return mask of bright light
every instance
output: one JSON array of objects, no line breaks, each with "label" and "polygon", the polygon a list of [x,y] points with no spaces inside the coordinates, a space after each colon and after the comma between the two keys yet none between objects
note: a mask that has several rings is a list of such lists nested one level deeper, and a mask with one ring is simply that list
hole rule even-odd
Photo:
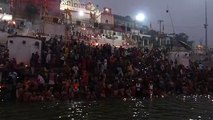
[{"label": "bright light", "polygon": [[95,43],[95,46],[98,46],[99,44],[100,43]]},{"label": "bright light", "polygon": [[84,16],[84,12],[83,11],[79,11],[79,16],[83,17]]},{"label": "bright light", "polygon": [[1,15],[0,15],[2,20],[8,21],[12,20],[12,15],[7,14],[3,14]]},{"label": "bright light", "polygon": [[12,22],[14,26],[16,23],[15,21]]},{"label": "bright light", "polygon": [[104,9],[106,10],[104,11],[109,12],[109,9],[107,8]]},{"label": "bright light", "polygon": [[145,20],[145,15],[143,13],[139,13],[136,17],[137,22],[138,21],[142,21],[141,22]]}]

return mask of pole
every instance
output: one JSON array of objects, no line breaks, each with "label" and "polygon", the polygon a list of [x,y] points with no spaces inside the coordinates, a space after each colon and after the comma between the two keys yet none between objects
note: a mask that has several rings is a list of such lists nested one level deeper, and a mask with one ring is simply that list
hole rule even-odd
[{"label": "pole", "polygon": [[170,10],[168,4],[167,5],[167,12],[169,15],[172,26],[173,32],[174,35],[175,33],[175,28],[173,18]]},{"label": "pole", "polygon": [[18,4],[17,0],[14,0],[12,11],[12,19],[15,19],[16,17],[16,16],[17,10],[16,12]]},{"label": "pole", "polygon": [[160,28],[160,35],[162,32],[162,23],[165,21],[162,20],[157,21],[159,22]]},{"label": "pole", "polygon": [[160,33],[158,37],[159,43],[160,48],[161,46],[161,40],[162,28],[162,23],[165,21],[162,20],[157,21],[159,22],[160,26]]},{"label": "pole", "polygon": [[207,8],[207,0],[205,0],[205,22],[204,26],[205,30],[205,42],[206,54],[208,50],[208,16],[207,11],[208,13]]}]

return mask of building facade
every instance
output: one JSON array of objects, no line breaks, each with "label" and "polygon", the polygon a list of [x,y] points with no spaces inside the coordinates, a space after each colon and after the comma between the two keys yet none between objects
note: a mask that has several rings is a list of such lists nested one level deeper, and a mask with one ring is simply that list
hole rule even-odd
[{"label": "building facade", "polygon": [[10,6],[11,6],[10,1],[11,0],[1,0],[0,3],[0,21],[8,21],[12,20],[12,14]]},{"label": "building facade", "polygon": [[21,63],[25,63],[23,64],[28,65],[30,64],[30,60],[32,56],[32,53],[38,53],[39,56],[41,56],[41,51],[42,41],[40,39],[32,37],[22,36],[9,36],[8,38],[7,47],[9,51],[9,55],[10,59],[11,59],[15,58],[18,64]]},{"label": "building facade", "polygon": [[[60,14],[60,1],[62,0],[11,0],[13,1],[11,7],[13,8],[13,12],[16,17],[26,18],[28,17],[27,14],[31,14],[27,12],[34,12],[35,16],[41,16],[47,15],[54,16],[59,16]],[[30,8],[32,9],[27,9]],[[37,17],[39,18],[41,17]]]},{"label": "building facade", "polygon": [[0,3],[0,13],[4,13],[11,14],[10,4],[10,0],[1,0]]},{"label": "building facade", "polygon": [[61,0],[60,7],[61,12],[64,13],[65,19],[69,19],[69,21],[74,22],[79,21],[84,22],[92,20],[96,22],[100,22],[100,14],[101,14],[98,8],[93,3],[89,2],[86,3],[81,1],[82,0]]},{"label": "building facade", "polygon": [[104,8],[104,10],[101,14],[101,21],[99,21],[103,24],[115,25],[114,24],[114,17],[112,13],[112,9],[110,8]]}]

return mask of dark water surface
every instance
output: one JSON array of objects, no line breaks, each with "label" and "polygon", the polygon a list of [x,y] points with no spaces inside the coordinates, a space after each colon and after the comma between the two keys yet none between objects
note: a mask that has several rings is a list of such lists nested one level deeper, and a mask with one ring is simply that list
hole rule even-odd
[{"label": "dark water surface", "polygon": [[193,95],[195,96],[183,96],[164,98],[156,98],[151,101],[146,99],[142,100],[131,99],[115,100],[86,101],[82,101],[74,102],[75,101],[67,102],[41,103],[0,103],[0,120],[213,120],[213,96],[208,95],[204,96],[199,96]]}]

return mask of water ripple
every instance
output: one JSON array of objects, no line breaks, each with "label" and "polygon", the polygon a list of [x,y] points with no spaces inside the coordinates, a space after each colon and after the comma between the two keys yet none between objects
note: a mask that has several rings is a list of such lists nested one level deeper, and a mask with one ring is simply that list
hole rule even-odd
[{"label": "water ripple", "polygon": [[213,101],[212,103],[213,97],[210,95],[194,95],[190,96],[181,96],[173,97],[155,98],[151,101],[148,99],[135,99],[135,98],[119,100],[94,101],[62,102],[48,103],[20,103],[22,104],[16,103],[17,104],[12,103],[0,104],[0,120],[15,120],[13,119],[20,120],[148,120],[146,119],[153,120],[213,120]]}]

